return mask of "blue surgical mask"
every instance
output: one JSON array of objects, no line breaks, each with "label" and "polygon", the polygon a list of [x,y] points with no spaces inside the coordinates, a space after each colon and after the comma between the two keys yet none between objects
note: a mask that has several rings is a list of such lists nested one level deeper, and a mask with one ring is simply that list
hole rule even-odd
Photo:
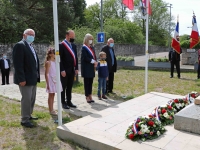
[{"label": "blue surgical mask", "polygon": [[4,55],[3,58],[6,59],[8,57]]},{"label": "blue surgical mask", "polygon": [[110,43],[110,47],[113,47],[114,45],[114,43]]},{"label": "blue surgical mask", "polygon": [[26,40],[29,44],[33,42],[34,40],[34,36],[27,35],[27,39]]}]

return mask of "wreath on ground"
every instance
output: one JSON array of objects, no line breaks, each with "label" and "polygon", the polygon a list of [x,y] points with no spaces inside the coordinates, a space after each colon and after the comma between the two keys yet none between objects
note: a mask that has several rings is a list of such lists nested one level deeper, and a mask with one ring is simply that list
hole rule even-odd
[{"label": "wreath on ground", "polygon": [[138,117],[134,122],[130,123],[125,135],[128,139],[130,139],[134,141],[141,140],[143,141],[150,140],[154,139],[158,137],[166,131],[167,130],[163,127],[166,125],[174,123],[174,115],[181,110],[190,104],[193,103],[195,98],[199,96],[200,95],[196,92],[191,92],[184,97],[186,98],[178,99],[174,99],[170,100],[167,104],[163,106],[159,106],[154,109],[150,115],[141,117]]}]

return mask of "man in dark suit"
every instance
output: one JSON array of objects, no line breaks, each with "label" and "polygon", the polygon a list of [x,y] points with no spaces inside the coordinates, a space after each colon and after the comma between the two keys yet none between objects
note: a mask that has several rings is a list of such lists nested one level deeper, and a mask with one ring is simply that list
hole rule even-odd
[{"label": "man in dark suit", "polygon": [[33,117],[31,116],[34,107],[36,96],[37,81],[38,82],[40,82],[40,75],[39,60],[35,50],[34,49],[31,44],[34,40],[35,36],[35,34],[34,30],[30,29],[26,29],[23,34],[23,39],[14,46],[12,55],[13,55],[14,75],[14,83],[18,85],[22,96],[21,103],[21,124],[22,126],[31,128],[35,126],[29,121],[32,120],[36,120],[39,118]]},{"label": "man in dark suit", "polygon": [[[77,49],[75,43],[74,45],[75,34],[73,30],[70,30],[66,32],[66,38],[59,44],[60,62],[61,80],[63,90],[61,93],[61,100],[63,109],[68,109],[71,107],[76,108],[76,104],[75,106],[71,101],[72,97],[72,88],[75,76],[78,75],[78,66]],[[65,98],[65,93],[66,95],[66,101]]]},{"label": "man in dark suit", "polygon": [[107,42],[107,45],[104,46],[101,51],[105,52],[107,57],[106,60],[108,66],[109,74],[109,75],[106,88],[106,93],[114,93],[113,90],[114,74],[115,71],[116,73],[117,69],[117,63],[115,53],[113,48],[114,44],[114,40],[111,38],[109,38]]},{"label": "man in dark suit", "polygon": [[2,77],[2,85],[5,85],[5,78],[6,80],[6,84],[9,84],[9,80],[10,66],[10,61],[11,60],[7,59],[6,53],[5,55],[4,53],[2,59],[0,59],[0,66]]},{"label": "man in dark suit", "polygon": [[[171,50],[169,52],[169,60],[171,64],[170,78],[173,78],[174,68],[174,64],[176,66],[177,76],[180,80],[180,54],[182,53],[182,49],[180,47],[180,53],[176,52],[172,47]],[[179,41],[179,37],[177,35],[176,39],[177,37],[177,41]]]}]

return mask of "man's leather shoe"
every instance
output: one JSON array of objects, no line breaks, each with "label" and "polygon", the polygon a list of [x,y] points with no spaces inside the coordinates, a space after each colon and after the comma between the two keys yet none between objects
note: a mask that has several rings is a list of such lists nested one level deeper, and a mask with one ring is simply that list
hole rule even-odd
[{"label": "man's leather shoe", "polygon": [[38,120],[38,117],[32,117],[32,116],[28,119],[31,120]]},{"label": "man's leather shoe", "polygon": [[65,109],[70,109],[69,105],[68,107],[67,104],[62,104],[62,108]]},{"label": "man's leather shoe", "polygon": [[28,122],[22,123],[21,121],[21,125],[28,128],[32,128],[36,126],[31,123],[32,122]]},{"label": "man's leather shoe", "polygon": [[77,106],[71,103],[66,105],[70,106],[68,107],[76,108]]}]

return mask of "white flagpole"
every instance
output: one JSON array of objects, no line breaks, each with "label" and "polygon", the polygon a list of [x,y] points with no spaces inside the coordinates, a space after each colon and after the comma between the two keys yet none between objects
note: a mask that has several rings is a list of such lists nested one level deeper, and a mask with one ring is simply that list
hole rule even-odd
[{"label": "white flagpole", "polygon": [[149,25],[148,24],[149,16],[148,12],[149,4],[149,0],[147,0],[146,3],[146,13],[147,11],[146,18],[146,48],[145,52],[146,56],[145,71],[145,93],[147,93],[148,85],[148,32],[149,26],[148,28]]},{"label": "white flagpole", "polygon": [[53,11],[54,27],[54,39],[55,47],[56,63],[56,81],[57,97],[58,114],[58,125],[61,126],[62,124],[62,116],[61,101],[60,83],[60,67],[59,62],[60,64],[59,48],[58,32],[58,25],[57,4],[57,0],[53,0]]}]

